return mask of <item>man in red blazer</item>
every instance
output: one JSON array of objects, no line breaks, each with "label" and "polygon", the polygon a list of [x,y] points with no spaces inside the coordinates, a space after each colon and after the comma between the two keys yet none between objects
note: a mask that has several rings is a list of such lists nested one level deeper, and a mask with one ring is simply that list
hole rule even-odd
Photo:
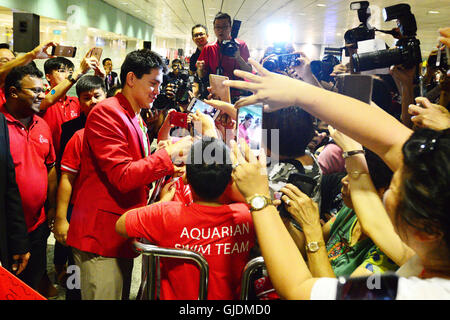
[{"label": "man in red blazer", "polygon": [[174,144],[150,154],[150,142],[147,137],[146,128],[140,116],[141,108],[148,108],[159,93],[159,88],[167,68],[159,55],[146,49],[131,52],[126,57],[121,69],[122,92],[111,98],[104,100],[91,110],[86,122],[79,176],[75,201],[66,243],[73,248],[75,262],[80,269],[82,299],[128,299],[129,293],[133,258],[137,256],[130,241],[119,236],[115,231],[115,224],[119,217],[128,210],[146,205],[150,183],[163,177],[174,173],[173,159],[181,154],[187,155],[192,142],[191,138],[187,137]]}]

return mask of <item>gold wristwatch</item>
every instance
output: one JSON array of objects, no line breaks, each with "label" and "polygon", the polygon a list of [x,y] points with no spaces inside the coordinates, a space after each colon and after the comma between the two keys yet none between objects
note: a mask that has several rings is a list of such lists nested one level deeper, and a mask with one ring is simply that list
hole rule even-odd
[{"label": "gold wristwatch", "polygon": [[306,251],[311,252],[313,253],[318,251],[319,250],[321,246],[325,246],[325,243],[323,241],[317,242],[318,241],[315,241],[307,243],[305,247]]},{"label": "gold wristwatch", "polygon": [[255,194],[248,199],[247,202],[250,206],[250,211],[254,211],[261,210],[268,206],[272,204],[272,200],[268,197],[263,195]]}]

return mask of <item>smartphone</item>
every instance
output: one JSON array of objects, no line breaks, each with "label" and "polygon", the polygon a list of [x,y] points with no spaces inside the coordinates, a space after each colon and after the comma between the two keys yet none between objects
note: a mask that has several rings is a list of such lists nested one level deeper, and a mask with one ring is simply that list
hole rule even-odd
[{"label": "smartphone", "polygon": [[187,123],[188,118],[188,114],[186,113],[178,112],[174,111],[169,114],[169,122],[175,126],[184,128],[188,128],[188,121]]},{"label": "smartphone", "polygon": [[388,272],[382,275],[378,274],[374,274],[368,277],[360,277],[348,278],[340,277],[339,280],[337,289],[336,300],[395,300],[397,295],[398,285],[398,276],[394,273]]},{"label": "smartphone", "polygon": [[223,81],[228,80],[229,78],[225,76],[215,75],[216,74],[211,74],[210,73],[209,78],[211,89],[211,93],[219,99],[219,100],[231,103],[231,101],[230,88],[226,86],[223,85]]},{"label": "smartphone", "polygon": [[51,55],[56,56],[71,57],[71,58],[75,57],[77,49],[76,47],[68,46],[53,46],[52,49]]},{"label": "smartphone", "polygon": [[202,111],[201,112],[210,116],[215,120],[221,111],[216,109],[215,108],[208,104],[196,98],[193,98],[190,103],[187,109],[188,111],[189,112],[194,113],[198,110]]},{"label": "smartphone", "polygon": [[90,55],[90,57],[96,57],[99,62],[101,62],[100,60],[101,58],[103,49],[98,47],[93,47],[95,48],[92,48]]},{"label": "smartphone", "polygon": [[238,122],[236,130],[237,141],[239,142],[241,138],[246,141],[250,148],[257,157],[260,152],[262,141],[262,129],[263,107],[261,103],[253,105],[242,107],[238,110]]}]

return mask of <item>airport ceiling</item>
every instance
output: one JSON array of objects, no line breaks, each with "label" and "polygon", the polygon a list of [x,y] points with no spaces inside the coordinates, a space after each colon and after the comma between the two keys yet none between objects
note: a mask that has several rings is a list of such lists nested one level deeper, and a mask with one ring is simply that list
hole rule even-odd
[{"label": "airport ceiling", "polygon": [[[359,22],[356,11],[350,10],[351,0],[102,0],[107,3],[154,26],[154,34],[159,37],[190,39],[191,27],[198,23],[206,24],[210,32],[210,40],[215,40],[212,25],[215,14],[220,11],[228,13],[232,18],[242,21],[241,27],[238,38],[245,40],[251,48],[265,48],[270,42],[266,34],[267,26],[278,23],[288,24],[291,28],[292,42],[301,43],[336,45],[343,45],[343,35],[346,30],[358,26]],[[408,3],[416,19],[418,27],[418,37],[421,42],[422,50],[428,52],[436,47],[439,27],[450,26],[449,20],[450,14],[450,0],[369,0],[372,13],[369,23],[374,26],[381,29],[391,29],[396,26],[395,21],[384,22],[381,11],[384,7],[400,3]],[[391,46],[394,41],[390,35],[378,34]]]}]

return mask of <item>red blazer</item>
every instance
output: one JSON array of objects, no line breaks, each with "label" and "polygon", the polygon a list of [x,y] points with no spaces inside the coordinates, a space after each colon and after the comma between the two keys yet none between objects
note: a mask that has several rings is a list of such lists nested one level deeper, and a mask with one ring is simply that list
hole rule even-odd
[{"label": "red blazer", "polygon": [[68,233],[67,244],[80,250],[108,257],[132,258],[137,256],[132,247],[131,241],[121,237],[115,232],[115,224],[119,217],[128,210],[146,205],[149,190],[147,186],[152,182],[167,175],[173,175],[173,164],[166,150],[162,149],[147,157],[144,157],[143,134],[138,122],[138,118],[126,98],[120,93],[113,97],[105,100],[100,103],[90,112],[86,122],[78,185],[79,189],[75,200]]}]

